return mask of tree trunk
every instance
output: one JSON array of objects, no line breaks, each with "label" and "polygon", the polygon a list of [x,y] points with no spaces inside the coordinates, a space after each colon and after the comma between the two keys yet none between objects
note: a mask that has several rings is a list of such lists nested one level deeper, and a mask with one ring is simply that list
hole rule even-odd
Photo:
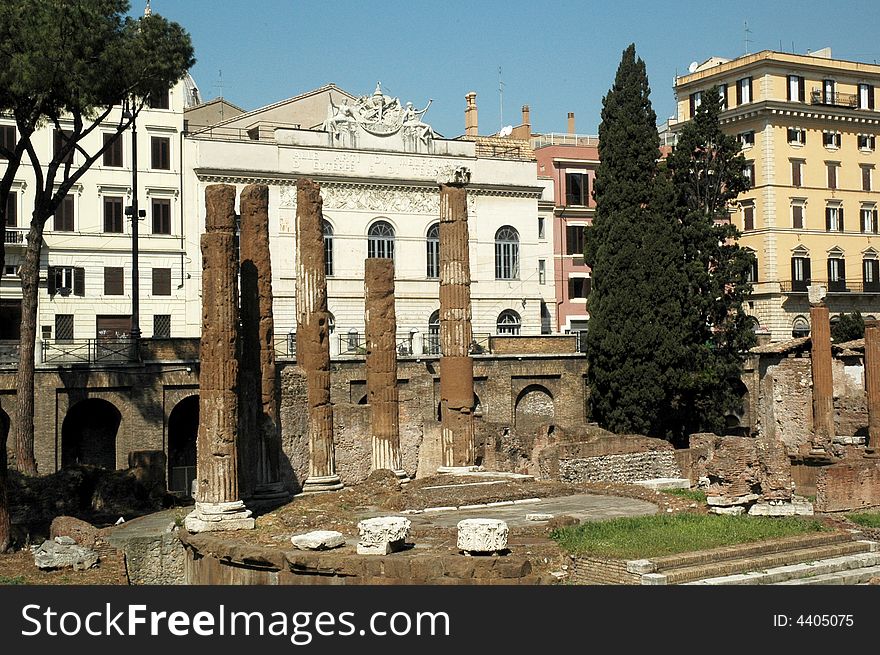
[{"label": "tree trunk", "polygon": [[38,475],[34,450],[34,401],[35,347],[39,285],[40,259],[44,228],[47,217],[43,218],[35,211],[27,238],[28,245],[21,269],[22,297],[20,336],[20,356],[16,379],[17,398],[15,444],[16,468],[23,474],[33,476]]},{"label": "tree trunk", "polygon": [[0,554],[4,553],[11,544],[11,521],[10,517],[8,493],[7,452],[6,448],[7,444],[8,426],[0,424]]}]

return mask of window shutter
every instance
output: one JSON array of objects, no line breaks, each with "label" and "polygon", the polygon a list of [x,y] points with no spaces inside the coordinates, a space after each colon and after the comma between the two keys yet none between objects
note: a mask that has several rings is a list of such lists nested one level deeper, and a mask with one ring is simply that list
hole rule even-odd
[{"label": "window shutter", "polygon": [[690,104],[690,117],[693,118],[696,112],[696,109],[695,94],[691,93],[689,98]]},{"label": "window shutter", "polygon": [[155,296],[171,296],[171,268],[152,268],[152,294]]},{"label": "window shutter", "polygon": [[868,85],[868,109],[875,109],[874,92],[874,85]]},{"label": "window shutter", "polygon": [[748,91],[749,102],[754,102],[753,90],[752,81],[752,77],[748,77],[750,78],[747,78],[748,82],[748,86],[749,92]]},{"label": "window shutter", "polygon": [[803,145],[807,144],[806,143],[806,130],[801,128],[800,133],[800,143]]},{"label": "window shutter", "polygon": [[827,207],[826,208],[825,212],[826,222],[826,231],[831,231],[831,208]]},{"label": "window shutter", "polygon": [[846,280],[845,259],[843,258],[838,259],[839,265],[838,269],[839,275],[840,284],[842,288],[846,288]]},{"label": "window shutter", "polygon": [[728,84],[724,84],[722,88],[723,92],[723,109],[729,109],[729,103]]},{"label": "window shutter", "polygon": [[873,219],[872,224],[873,230],[871,230],[875,233],[878,233],[878,210],[873,208],[872,213]]},{"label": "window shutter", "polygon": [[832,274],[833,272],[833,261],[830,257],[827,261],[827,279],[830,287],[834,283],[834,279]]},{"label": "window shutter", "polygon": [[791,92],[792,86],[792,76],[789,76],[787,82],[786,86],[787,90],[787,100],[789,101],[793,100]]},{"label": "window shutter", "polygon": [[104,267],[104,295],[123,295],[124,289],[124,269],[120,267]]},{"label": "window shutter", "polygon": [[876,285],[880,277],[880,261],[876,260],[871,260],[869,263],[871,267],[873,275],[872,279]]},{"label": "window shutter", "polygon": [[805,77],[799,77],[799,101],[804,102],[805,100]]},{"label": "window shutter", "polygon": [[73,294],[79,296],[84,296],[85,282],[85,269],[81,267],[78,267],[74,269]]},{"label": "window shutter", "polygon": [[49,265],[47,276],[47,289],[50,296],[55,295],[57,291],[56,284],[55,271],[55,267]]},{"label": "window shutter", "polygon": [[804,277],[807,282],[811,282],[811,262],[810,258],[804,258]]},{"label": "window shutter", "polygon": [[791,265],[791,280],[794,281],[797,279],[796,276],[796,258],[792,257],[790,261]]},{"label": "window shutter", "polygon": [[865,232],[865,214],[863,209],[859,214],[860,218],[860,232],[863,233]]},{"label": "window shutter", "polygon": [[736,86],[736,92],[737,106],[741,105],[743,100],[742,95],[742,86],[741,81],[737,81]]},{"label": "window shutter", "polygon": [[844,231],[844,209],[842,205],[838,210],[839,222],[839,231],[842,232]]}]

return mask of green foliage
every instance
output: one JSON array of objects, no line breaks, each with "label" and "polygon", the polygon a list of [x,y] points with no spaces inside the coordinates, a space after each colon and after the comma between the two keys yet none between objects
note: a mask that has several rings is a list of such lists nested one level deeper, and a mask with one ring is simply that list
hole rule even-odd
[{"label": "green foliage", "polygon": [[23,585],[27,584],[23,576],[14,576],[12,577],[8,576],[0,575],[0,585]]},{"label": "green foliage", "polygon": [[633,44],[624,51],[613,86],[603,100],[602,121],[599,128],[599,165],[594,186],[596,217],[586,232],[585,261],[591,266],[592,288],[589,300],[590,323],[586,341],[592,417],[604,427],[619,433],[632,432],[664,436],[665,412],[671,401],[669,389],[686,356],[682,346],[680,307],[686,284],[681,270],[682,250],[675,223],[669,217],[656,211],[658,200],[668,193],[668,186],[658,175],[659,142],[644,61],[636,58]]},{"label": "green foliage", "polygon": [[683,498],[702,503],[706,502],[707,496],[702,490],[696,489],[667,489],[662,491],[667,494],[674,495]]},{"label": "green foliage", "polygon": [[852,513],[845,516],[853,522],[859,525],[870,528],[880,528],[880,513]]},{"label": "green foliage", "polygon": [[838,321],[834,322],[831,327],[831,335],[832,339],[836,344],[863,338],[865,329],[865,322],[860,312],[856,311],[850,314],[841,314]]},{"label": "green foliage", "polygon": [[572,554],[628,559],[648,558],[791,536],[827,530],[819,520],[798,517],[772,518],[767,517],[703,515],[684,513],[675,515],[662,514],[642,517],[628,517],[596,522],[592,521],[555,530],[551,536],[564,550]]}]

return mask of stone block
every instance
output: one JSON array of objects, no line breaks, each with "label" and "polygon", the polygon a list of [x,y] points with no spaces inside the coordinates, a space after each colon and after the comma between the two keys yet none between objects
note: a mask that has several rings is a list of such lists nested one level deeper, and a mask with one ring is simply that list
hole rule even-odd
[{"label": "stone block", "polygon": [[732,496],[707,496],[707,504],[711,507],[727,507],[739,505],[745,505],[756,501],[760,498],[758,494],[746,494],[748,495]]},{"label": "stone block", "polygon": [[402,549],[411,527],[411,521],[403,517],[388,516],[390,517],[378,517],[358,522],[359,540],[357,546],[357,554],[376,554],[385,555]]},{"label": "stone block", "polygon": [[54,569],[71,567],[75,570],[86,570],[96,565],[99,560],[98,553],[88,548],[77,545],[73,538],[65,536],[61,536],[46,541],[34,550],[34,565],[41,569]]},{"label": "stone block", "polygon": [[499,553],[507,549],[509,529],[506,522],[498,519],[464,519],[457,524],[458,533],[457,538],[457,546],[459,550],[469,554]]},{"label": "stone block", "polygon": [[756,503],[749,508],[748,514],[754,516],[784,516],[805,515],[809,516],[814,514],[813,505],[805,499],[796,499],[791,502],[760,502]]},{"label": "stone block", "polygon": [[544,513],[530,513],[525,515],[526,521],[534,521],[539,522],[548,521],[554,518],[554,514]]},{"label": "stone block", "polygon": [[745,511],[745,507],[738,505],[737,506],[717,507],[711,507],[709,511],[712,513],[722,515],[742,515]]},{"label": "stone block", "polygon": [[656,564],[650,560],[645,559],[626,561],[626,568],[627,572],[635,574],[642,575],[655,572],[657,568]]},{"label": "stone block", "polygon": [[676,489],[689,489],[691,485],[689,478],[654,478],[646,480],[635,481],[635,485],[646,487],[653,490]]},{"label": "stone block", "polygon": [[291,537],[291,541],[294,547],[301,550],[324,550],[336,548],[345,544],[345,538],[339,531],[333,531],[317,530]]}]

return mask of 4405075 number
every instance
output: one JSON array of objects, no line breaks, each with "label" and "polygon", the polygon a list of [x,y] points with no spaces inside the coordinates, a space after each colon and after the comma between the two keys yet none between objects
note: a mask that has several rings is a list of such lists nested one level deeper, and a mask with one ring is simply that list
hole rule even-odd
[{"label": "4405075 number", "polygon": [[788,627],[792,626],[809,627],[852,627],[854,624],[854,616],[850,614],[802,614],[795,617],[782,614],[776,614],[773,618],[773,623],[774,627]]}]

